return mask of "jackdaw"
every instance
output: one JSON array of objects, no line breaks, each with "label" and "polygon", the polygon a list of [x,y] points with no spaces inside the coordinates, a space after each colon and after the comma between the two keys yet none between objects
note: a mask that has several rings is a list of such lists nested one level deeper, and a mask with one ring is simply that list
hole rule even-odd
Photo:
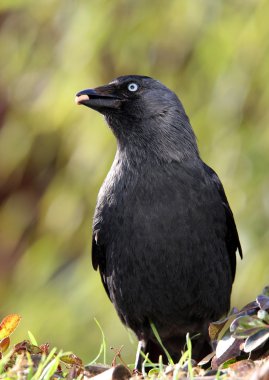
[{"label": "jackdaw", "polygon": [[[163,343],[174,360],[178,360],[185,344],[187,331],[193,339],[193,357],[198,360],[211,351],[209,343],[208,330],[209,323],[218,319],[228,312],[230,305],[230,296],[236,268],[236,251],[242,252],[235,222],[222,185],[217,175],[200,157],[194,133],[181,102],[174,93],[158,81],[146,76],[130,75],[117,78],[107,85],[81,91],[76,95],[76,103],[89,107],[103,114],[117,141],[117,149],[113,164],[99,192],[93,223],[92,262],[94,270],[99,269],[103,285],[122,322],[134,331],[140,343],[139,347],[156,363],[163,352],[151,330],[151,322],[155,325]],[[142,365],[138,354],[136,365]]]}]

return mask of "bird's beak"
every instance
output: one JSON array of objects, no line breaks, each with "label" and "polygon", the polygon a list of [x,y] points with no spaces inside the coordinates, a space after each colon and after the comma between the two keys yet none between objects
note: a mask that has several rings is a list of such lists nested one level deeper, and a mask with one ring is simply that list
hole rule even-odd
[{"label": "bird's beak", "polygon": [[77,93],[75,99],[76,104],[80,105],[81,104],[101,112],[108,108],[110,109],[112,108],[116,109],[120,107],[121,100],[118,96],[114,95],[111,86],[101,86],[103,87],[98,87],[94,89],[89,89],[83,90]]}]

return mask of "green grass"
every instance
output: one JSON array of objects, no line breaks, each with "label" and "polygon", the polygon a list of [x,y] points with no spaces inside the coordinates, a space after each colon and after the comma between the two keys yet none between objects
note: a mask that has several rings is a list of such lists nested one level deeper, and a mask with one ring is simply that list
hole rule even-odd
[{"label": "green grass", "polygon": [[[26,380],[49,380],[58,376],[74,380],[81,380],[85,376],[90,376],[87,367],[83,365],[82,360],[70,352],[64,352],[55,348],[49,349],[48,345],[39,345],[33,334],[29,330],[28,334],[29,340],[18,343],[8,351],[0,354],[0,379],[11,380],[21,379]],[[164,365],[162,356],[159,357],[158,363],[154,363],[149,359],[148,354],[141,352],[144,358],[142,365],[142,374],[145,379],[168,379],[177,380],[183,376],[191,380],[195,379],[197,375],[203,376],[204,370],[198,366],[193,367],[192,356],[192,341],[188,333],[186,336],[186,350],[182,353],[178,362],[174,363],[173,359],[164,345],[154,324],[150,323],[151,328],[154,335],[164,352],[168,362],[168,366]],[[105,365],[107,361],[107,346],[105,336],[102,328],[95,318],[95,322],[101,334],[100,348],[98,354],[87,366],[101,361]],[[215,378],[219,380],[229,377],[227,370],[229,366],[228,361],[219,366]],[[126,367],[131,371],[133,365],[126,365],[123,359],[122,347],[115,352],[114,366],[117,358]],[[0,351],[4,347],[0,345]],[[236,375],[232,379],[236,379]],[[222,371],[226,372],[223,375]]]},{"label": "green grass", "polygon": [[100,330],[102,339],[99,351],[97,355],[88,365],[90,365],[97,362],[103,353],[103,364],[106,364],[107,360],[106,359],[107,348],[105,336],[102,328],[100,324],[96,318],[94,318],[94,320],[99,329]]}]

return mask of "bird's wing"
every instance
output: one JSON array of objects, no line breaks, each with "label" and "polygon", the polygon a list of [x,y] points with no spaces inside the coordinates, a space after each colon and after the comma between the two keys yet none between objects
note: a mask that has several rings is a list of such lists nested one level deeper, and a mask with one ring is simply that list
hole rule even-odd
[{"label": "bird's wing", "polygon": [[94,269],[97,270],[99,266],[99,269],[100,273],[102,282],[108,296],[110,299],[110,296],[108,288],[106,281],[106,275],[105,277],[106,269],[106,250],[105,245],[99,243],[98,240],[98,232],[93,233],[92,244],[92,264]]},{"label": "bird's wing", "polygon": [[206,172],[208,173],[216,187],[217,188],[222,200],[222,203],[225,209],[227,229],[226,238],[226,243],[230,261],[233,279],[234,279],[235,275],[236,265],[236,252],[238,249],[241,259],[243,258],[242,250],[237,230],[232,211],[230,207],[223,187],[215,171],[204,163],[204,167]]}]

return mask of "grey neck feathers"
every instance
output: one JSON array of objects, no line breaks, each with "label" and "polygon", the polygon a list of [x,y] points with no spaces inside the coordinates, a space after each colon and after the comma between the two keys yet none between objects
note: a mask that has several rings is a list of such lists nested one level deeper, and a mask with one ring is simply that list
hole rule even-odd
[{"label": "grey neck feathers", "polygon": [[181,112],[171,112],[169,110],[150,118],[141,120],[138,118],[133,118],[121,120],[107,117],[106,119],[117,139],[118,149],[118,156],[129,161],[131,163],[139,164],[148,161],[154,161],[154,163],[177,161],[181,162],[187,159],[194,159],[199,157],[199,153],[195,136],[186,114]]}]

